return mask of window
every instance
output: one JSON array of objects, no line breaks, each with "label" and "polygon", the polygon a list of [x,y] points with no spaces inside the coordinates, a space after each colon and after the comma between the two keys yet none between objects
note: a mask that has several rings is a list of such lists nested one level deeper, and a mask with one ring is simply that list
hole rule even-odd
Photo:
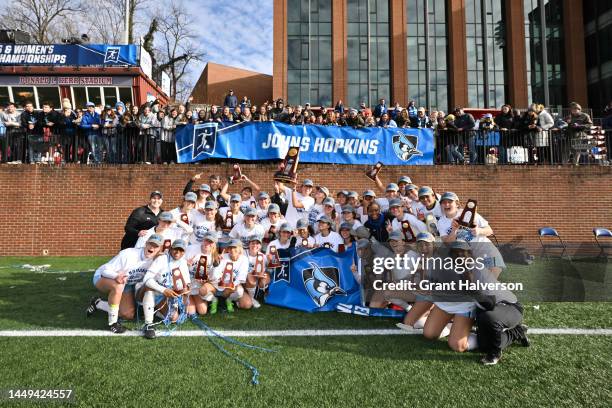
[{"label": "window", "polygon": [[11,101],[10,99],[9,88],[5,86],[0,86],[0,105],[5,106],[6,106],[7,103]]},{"label": "window", "polygon": [[60,92],[58,87],[37,87],[38,100],[38,104],[41,109],[44,103],[48,103],[55,109],[61,108]]},{"label": "window", "polygon": [[105,87],[103,88],[104,94],[104,104],[106,105],[110,105],[114,107],[117,102],[117,91],[116,87]]},{"label": "window", "polygon": [[97,106],[98,105],[103,104],[100,87],[87,87],[88,102],[92,102],[93,103]]},{"label": "window", "polygon": [[30,101],[34,104],[34,108],[37,108],[35,99],[34,88],[32,87],[12,87],[14,101],[18,107],[22,107],[26,101]]},{"label": "window", "polygon": [[119,98],[124,104],[127,103],[133,103],[132,94],[132,89],[128,87],[120,87],[118,88],[119,92]]},{"label": "window", "polygon": [[87,101],[86,87],[72,87],[73,101],[73,108],[84,108]]}]

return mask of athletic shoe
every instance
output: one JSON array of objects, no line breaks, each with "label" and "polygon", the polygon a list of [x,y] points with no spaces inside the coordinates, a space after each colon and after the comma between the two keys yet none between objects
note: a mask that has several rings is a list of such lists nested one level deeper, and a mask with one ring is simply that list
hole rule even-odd
[{"label": "athletic shoe", "polygon": [[252,304],[253,308],[255,308],[256,309],[261,307],[261,305],[259,301],[255,299],[252,299]]},{"label": "athletic shoe", "polygon": [[90,317],[98,310],[97,307],[97,303],[102,299],[98,296],[95,296],[91,298],[90,303],[86,310],[86,317]]},{"label": "athletic shoe", "polygon": [[211,302],[210,303],[210,307],[209,314],[213,315],[217,313],[218,301],[216,298]]},{"label": "athletic shoe", "polygon": [[496,365],[499,361],[501,358],[501,351],[497,352],[491,352],[481,359],[481,363],[484,365]]},{"label": "athletic shoe", "polygon": [[419,330],[417,329],[416,329],[412,326],[402,323],[397,323],[396,326],[397,327],[402,330],[407,332],[412,333],[416,330]]},{"label": "athletic shoe", "polygon": [[228,299],[226,299],[225,304],[226,304],[226,308],[228,313],[232,313],[234,312],[234,308],[232,300]]},{"label": "athletic shoe", "polygon": [[143,330],[144,334],[144,337],[147,339],[153,339],[156,337],[156,333],[154,327],[150,324],[145,325],[145,326]]},{"label": "athletic shoe", "polygon": [[119,334],[125,333],[127,329],[121,324],[121,323],[117,322],[109,326],[109,328],[112,333]]},{"label": "athletic shoe", "polygon": [[531,344],[529,339],[527,336],[528,326],[521,324],[515,328],[516,332],[517,333],[519,337],[516,341],[517,341],[524,347],[529,347]]}]

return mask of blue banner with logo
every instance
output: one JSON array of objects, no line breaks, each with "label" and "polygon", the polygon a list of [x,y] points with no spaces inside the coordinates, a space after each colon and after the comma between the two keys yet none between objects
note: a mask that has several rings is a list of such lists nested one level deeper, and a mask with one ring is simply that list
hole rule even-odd
[{"label": "blue banner with logo", "polygon": [[269,304],[309,312],[335,311],[338,304],[351,305],[361,305],[360,287],[351,271],[355,256],[355,246],[343,253],[338,253],[326,248],[320,248],[303,250],[299,248],[278,250],[281,261],[281,266],[271,269],[271,281],[265,301]]},{"label": "blue banner with logo", "polygon": [[176,144],[178,163],[196,162],[212,158],[228,158],[244,160],[271,160],[284,158],[290,146],[300,146],[299,160],[303,162],[316,163],[361,164],[374,164],[379,161],[386,165],[433,165],[434,142],[432,129],[386,128],[378,127],[355,129],[351,127],[345,127],[314,125],[290,125],[279,122],[245,122],[238,124],[226,124],[215,122],[185,126],[176,131]]},{"label": "blue banner with logo", "polygon": [[35,65],[74,66],[138,66],[138,47],[134,45],[77,44],[65,45],[60,44],[48,45],[42,45],[0,44],[0,65]]}]

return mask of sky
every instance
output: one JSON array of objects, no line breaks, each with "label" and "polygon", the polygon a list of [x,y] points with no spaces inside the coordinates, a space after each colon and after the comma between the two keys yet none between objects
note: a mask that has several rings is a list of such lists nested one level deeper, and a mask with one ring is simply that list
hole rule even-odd
[{"label": "sky", "polygon": [[203,4],[198,8],[196,29],[203,49],[206,54],[203,62],[193,69],[193,82],[197,81],[205,65],[209,61],[272,75],[273,41],[273,0],[260,0],[231,2],[200,0],[192,5]]}]

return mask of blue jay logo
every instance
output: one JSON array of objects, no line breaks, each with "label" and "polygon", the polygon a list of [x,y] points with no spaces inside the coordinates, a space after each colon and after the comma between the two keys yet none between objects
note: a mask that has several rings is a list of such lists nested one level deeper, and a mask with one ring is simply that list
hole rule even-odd
[{"label": "blue jay logo", "polygon": [[207,123],[195,125],[193,131],[193,149],[192,158],[196,159],[200,154],[211,155],[214,153],[216,142],[217,123],[210,122],[212,123]]},{"label": "blue jay logo", "polygon": [[119,63],[119,61],[120,47],[107,47],[104,59],[104,64],[109,63]]},{"label": "blue jay logo", "polygon": [[393,147],[394,151],[399,159],[403,161],[408,161],[414,156],[423,156],[423,153],[417,149],[418,143],[418,136],[414,135],[408,135],[401,133],[396,133],[392,138]]},{"label": "blue jay logo", "polygon": [[303,269],[302,274],[305,287],[307,292],[315,304],[319,307],[324,306],[334,295],[346,296],[346,291],[341,288],[339,284],[339,272],[337,268],[333,267],[326,267],[322,268],[313,262],[309,262],[311,268]]}]

